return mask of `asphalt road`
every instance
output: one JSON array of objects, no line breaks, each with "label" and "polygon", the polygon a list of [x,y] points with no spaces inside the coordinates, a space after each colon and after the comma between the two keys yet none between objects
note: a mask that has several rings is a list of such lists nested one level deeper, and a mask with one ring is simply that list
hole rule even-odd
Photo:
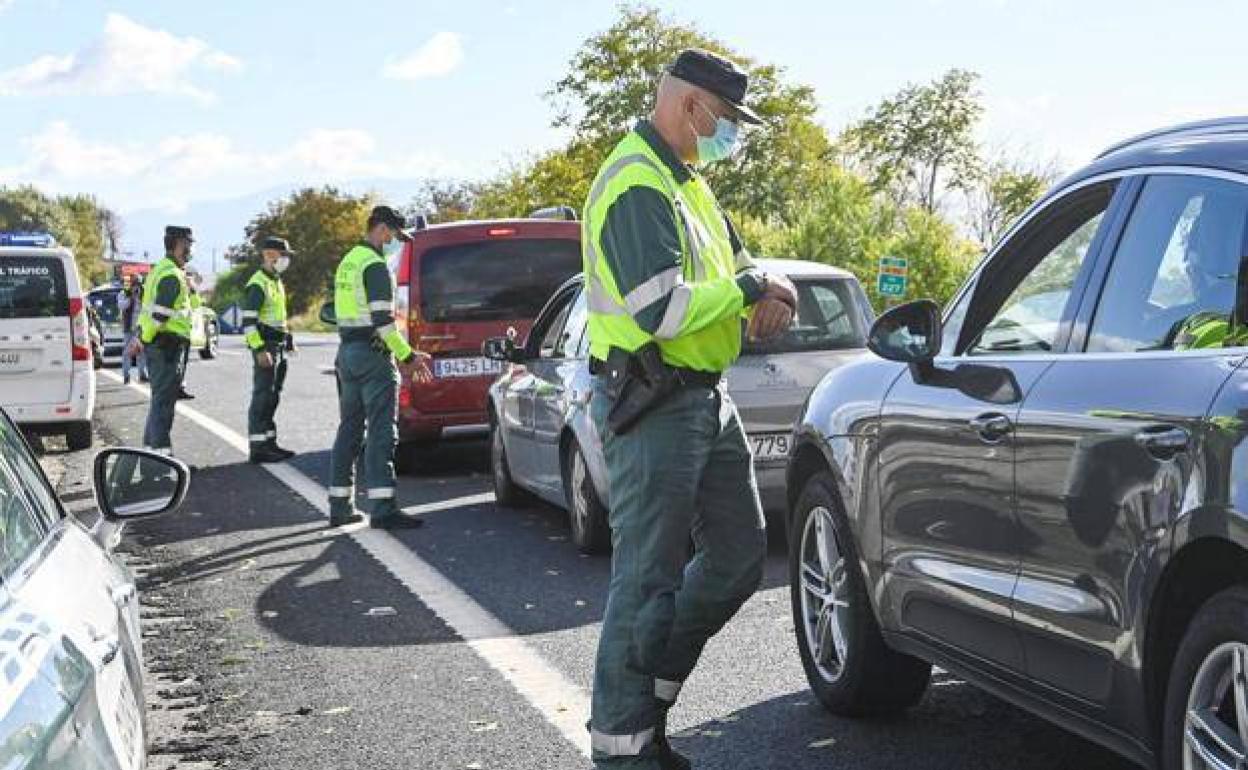
[{"label": "asphalt road", "polygon": [[[565,513],[553,508],[503,509],[490,501],[487,446],[482,440],[450,444],[429,455],[418,473],[400,479],[399,496],[403,505],[436,504],[424,529],[368,539],[325,531],[321,512],[266,470],[250,465],[224,435],[245,435],[251,364],[238,338],[226,338],[217,361],[193,361],[186,384],[198,398],[185,405],[209,420],[176,419],[174,442],[178,455],[199,466],[189,498],[179,514],[130,527],[125,548],[144,563],[148,616],[159,620],[175,608],[179,623],[153,623],[154,645],[171,665],[201,683],[197,728],[205,738],[190,758],[244,768],[585,768],[591,765],[567,736],[587,693],[609,570],[609,559],[580,557],[568,540]],[[950,677],[939,674],[922,704],[900,719],[862,722],[832,718],[809,695],[795,650],[783,545],[773,541],[764,587],[710,645],[673,714],[674,744],[701,768],[990,768],[998,770],[1129,768],[1117,757]],[[330,337],[307,337],[293,361],[278,424],[283,444],[302,453],[291,464],[323,486],[337,414],[330,368],[337,343]],[[144,394],[103,375],[97,415],[102,440],[137,445],[147,404]],[[457,589],[421,594],[378,553],[379,543],[433,568],[434,577]],[[458,633],[454,602],[474,605],[500,624],[469,644]],[[536,661],[553,672],[540,685],[525,684],[525,661]]]}]

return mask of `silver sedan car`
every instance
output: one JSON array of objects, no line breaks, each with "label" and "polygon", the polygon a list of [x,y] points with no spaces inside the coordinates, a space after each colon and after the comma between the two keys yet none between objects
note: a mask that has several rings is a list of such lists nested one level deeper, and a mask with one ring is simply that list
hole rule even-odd
[{"label": "silver sedan car", "polygon": [[[484,354],[511,364],[489,390],[489,410],[493,479],[499,504],[516,506],[535,497],[568,509],[574,542],[583,553],[597,553],[609,548],[607,481],[600,440],[586,409],[593,385],[588,365],[587,309],[580,276],[561,286],[544,307],[523,345],[499,338],[486,342]],[[727,383],[751,442],[761,496],[768,511],[783,510],[785,505],[784,470],[790,447],[792,426],[812,388],[831,370],[860,355],[874,316],[862,287],[852,273],[806,260],[759,260],[760,268],[789,276],[798,288],[798,310],[792,327],[778,339],[764,344],[747,343],[738,362],[727,372]]]}]

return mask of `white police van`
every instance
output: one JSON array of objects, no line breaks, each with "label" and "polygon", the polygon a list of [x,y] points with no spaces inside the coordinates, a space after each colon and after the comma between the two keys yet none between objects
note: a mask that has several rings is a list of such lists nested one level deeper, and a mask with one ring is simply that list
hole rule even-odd
[{"label": "white police van", "polygon": [[96,392],[87,310],[73,255],[68,249],[58,246],[50,235],[39,233],[0,233],[0,405],[27,431],[38,434],[64,434],[70,449],[86,449],[92,442],[91,424]]}]

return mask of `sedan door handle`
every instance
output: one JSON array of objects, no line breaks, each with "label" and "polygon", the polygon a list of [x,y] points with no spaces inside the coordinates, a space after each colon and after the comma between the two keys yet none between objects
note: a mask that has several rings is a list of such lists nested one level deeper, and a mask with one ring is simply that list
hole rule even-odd
[{"label": "sedan door handle", "polygon": [[1143,429],[1134,436],[1137,444],[1159,459],[1169,459],[1189,448],[1191,436],[1186,429],[1179,427],[1162,425]]},{"label": "sedan door handle", "polygon": [[974,418],[969,421],[970,428],[980,435],[982,440],[989,443],[997,443],[1012,431],[1012,422],[1007,416],[997,413],[989,413]]},{"label": "sedan door handle", "polygon": [[111,591],[111,597],[114,603],[120,607],[124,607],[131,603],[135,598],[137,594],[136,584],[132,583],[126,583],[115,587]]}]

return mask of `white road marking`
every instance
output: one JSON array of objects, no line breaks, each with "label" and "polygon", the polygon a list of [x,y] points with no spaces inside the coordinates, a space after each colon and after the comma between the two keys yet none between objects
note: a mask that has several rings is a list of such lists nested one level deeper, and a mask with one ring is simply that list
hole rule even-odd
[{"label": "white road marking", "polygon": [[405,514],[424,514],[494,502],[495,496],[493,492],[468,495],[424,504],[409,506],[402,509]]},{"label": "white road marking", "polygon": [[[432,566],[388,533],[370,529],[365,525],[355,525],[341,529],[376,559],[418,599],[437,615],[576,748],[586,757],[590,756],[589,737],[585,727],[589,717],[589,694],[570,681],[513,631]],[[328,517],[328,494],[325,488],[286,462],[261,466],[323,515]],[[179,402],[176,411],[245,455],[249,448],[246,438],[214,419]],[[491,492],[405,508],[407,512],[427,512],[493,501]],[[149,388],[132,382],[128,387],[150,396]],[[121,376],[105,369],[102,373],[121,384]]]}]

